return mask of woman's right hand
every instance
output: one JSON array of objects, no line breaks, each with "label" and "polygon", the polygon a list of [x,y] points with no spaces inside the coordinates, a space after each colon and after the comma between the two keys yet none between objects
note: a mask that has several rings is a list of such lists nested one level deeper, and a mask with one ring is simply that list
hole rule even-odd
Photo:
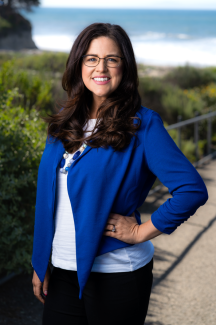
[{"label": "woman's right hand", "polygon": [[[36,298],[44,304],[45,303],[45,299],[42,297],[41,293],[42,283],[37,275],[35,271],[34,271],[32,280],[34,296],[35,294]],[[45,276],[43,284],[43,292],[45,296],[47,295],[48,291],[48,286],[51,272],[49,266],[48,267]]]}]

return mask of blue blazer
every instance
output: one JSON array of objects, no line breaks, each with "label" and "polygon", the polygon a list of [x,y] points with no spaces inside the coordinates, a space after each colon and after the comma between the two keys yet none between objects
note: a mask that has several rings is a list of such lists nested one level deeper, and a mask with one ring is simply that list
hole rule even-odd
[{"label": "blue blazer", "polygon": [[[205,184],[197,171],[176,145],[164,127],[163,122],[159,114],[148,108],[142,106],[136,114],[142,121],[141,126],[137,132],[137,139],[133,137],[128,147],[121,152],[116,151],[110,146],[106,149],[87,146],[83,153],[77,158],[69,169],[67,181],[68,193],[72,208],[75,226],[76,240],[77,273],[80,289],[79,298],[81,299],[83,290],[88,279],[95,257],[108,252],[131,245],[114,238],[102,235],[110,213],[117,213],[129,217],[134,211],[138,223],[141,224],[140,215],[138,209],[144,202],[157,176],[168,189],[172,196],[152,214],[151,219],[155,227],[164,233],[170,234],[183,222],[195,213],[197,209],[207,201],[208,195]],[[56,139],[51,142],[46,141],[46,145],[39,165],[37,187],[32,264],[39,278],[43,283],[51,252],[54,233],[54,223],[56,188],[56,172],[65,150],[61,141]]]}]

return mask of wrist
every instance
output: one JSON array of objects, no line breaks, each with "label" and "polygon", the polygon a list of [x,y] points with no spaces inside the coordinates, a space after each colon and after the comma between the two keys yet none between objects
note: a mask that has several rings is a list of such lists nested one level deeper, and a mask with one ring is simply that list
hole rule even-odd
[{"label": "wrist", "polygon": [[141,230],[141,225],[137,224],[136,227],[136,240],[135,244],[137,244],[141,243],[145,241],[143,238],[142,229]]},{"label": "wrist", "polygon": [[163,233],[156,228],[155,228],[150,219],[146,222],[140,225],[139,226],[137,233],[137,240],[139,243],[144,242],[145,242],[154,238]]}]

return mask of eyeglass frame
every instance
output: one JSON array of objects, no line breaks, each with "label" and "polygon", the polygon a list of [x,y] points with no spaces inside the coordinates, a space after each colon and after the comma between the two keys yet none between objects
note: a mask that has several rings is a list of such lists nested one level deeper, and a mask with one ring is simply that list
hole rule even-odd
[{"label": "eyeglass frame", "polygon": [[[90,67],[95,67],[99,65],[100,61],[100,59],[104,59],[105,61],[106,67],[113,68],[119,67],[119,66],[121,62],[124,58],[116,55],[109,55],[104,58],[99,58],[99,57],[95,55],[91,55],[89,54],[90,55],[85,55],[81,56],[82,60],[84,57],[90,56],[97,57],[99,60],[98,64],[95,66],[88,66],[84,63],[85,66]],[[121,59],[120,63],[115,67],[109,67],[106,62],[106,58],[110,58],[108,57],[117,57]]]}]

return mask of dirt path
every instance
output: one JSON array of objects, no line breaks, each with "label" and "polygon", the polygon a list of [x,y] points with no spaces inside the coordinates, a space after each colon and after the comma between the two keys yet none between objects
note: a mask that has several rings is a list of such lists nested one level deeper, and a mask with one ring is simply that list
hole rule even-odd
[{"label": "dirt path", "polygon": [[[216,241],[216,159],[203,168],[199,168],[198,171],[202,177],[207,187],[209,195],[209,199],[205,205],[199,208],[195,214],[188,221],[183,224],[171,235],[162,235],[152,240],[155,247],[154,281],[148,314],[145,325],[216,325],[216,252],[215,254]],[[169,197],[171,197],[169,193],[164,195],[158,194],[147,198],[145,203],[139,211],[146,212],[142,214],[142,221],[147,220],[153,212],[159,206]]]},{"label": "dirt path", "polygon": [[43,304],[38,301],[33,294],[32,285],[32,275],[20,275],[15,277],[6,283],[0,286],[0,325],[35,325],[33,324],[41,325],[42,314],[43,308]]}]

